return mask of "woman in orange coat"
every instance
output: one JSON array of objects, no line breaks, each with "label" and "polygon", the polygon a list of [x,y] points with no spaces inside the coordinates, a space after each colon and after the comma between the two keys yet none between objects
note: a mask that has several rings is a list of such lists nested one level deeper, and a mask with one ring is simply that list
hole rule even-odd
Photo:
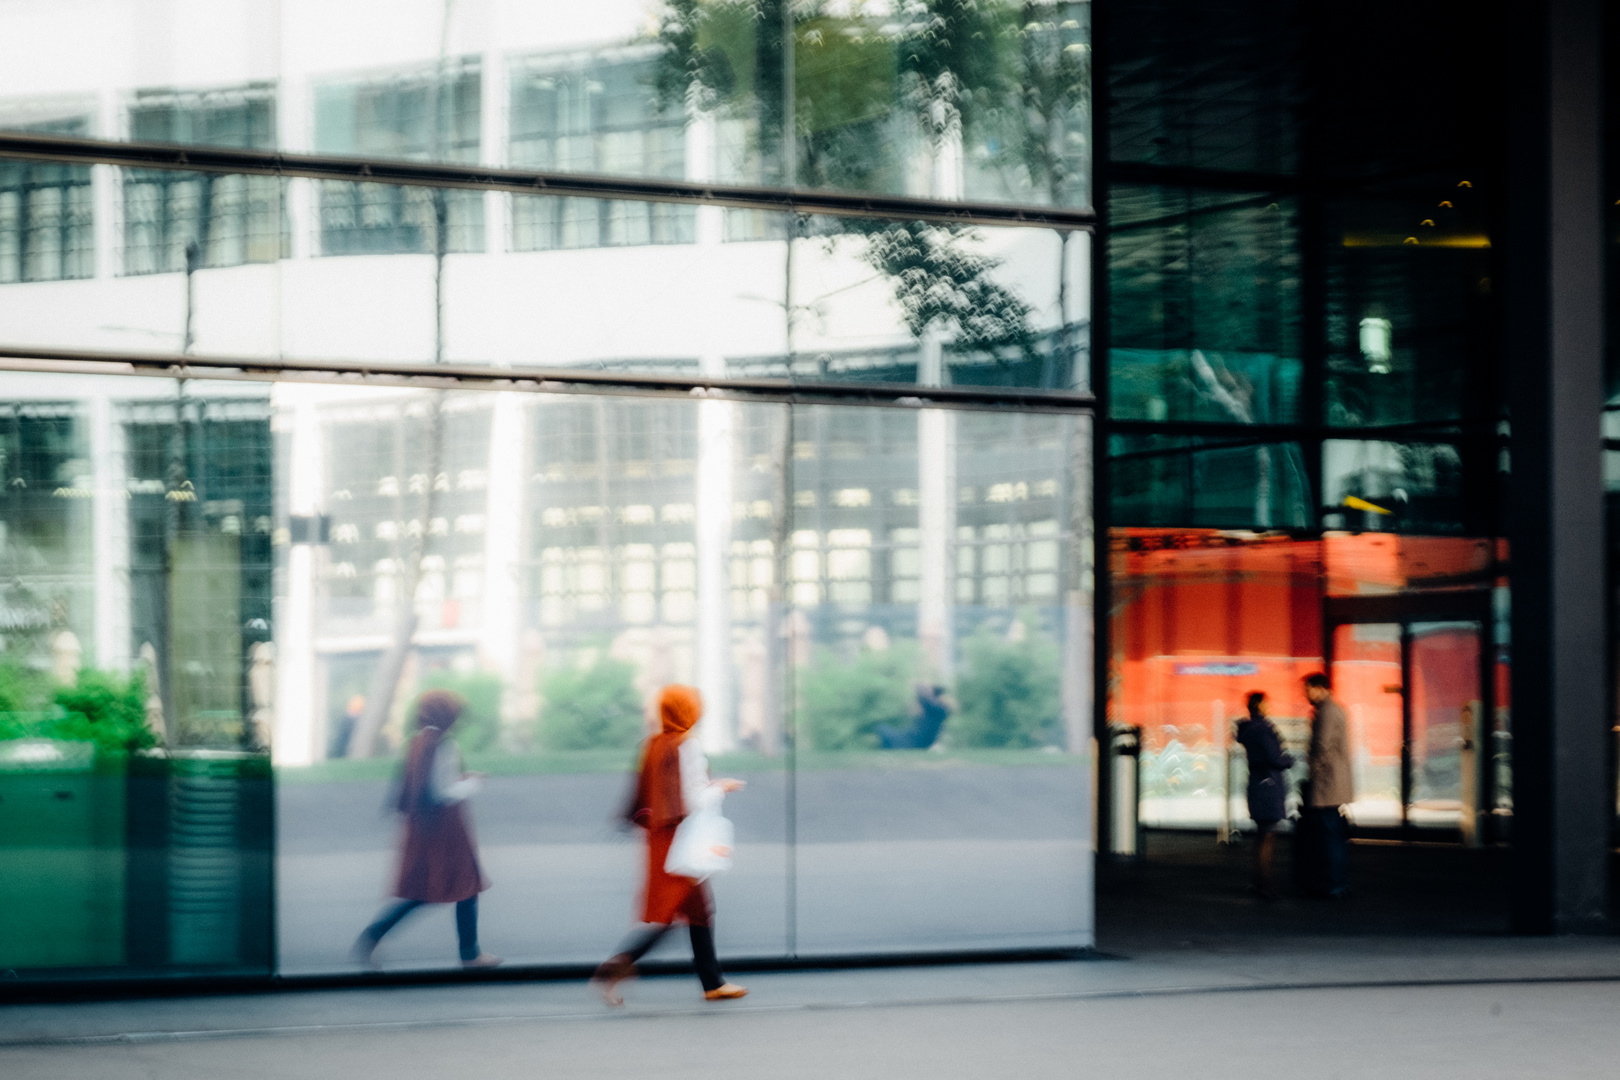
[{"label": "woman in orange coat", "polygon": [[706,882],[671,874],[664,868],[677,827],[710,783],[729,793],[745,786],[738,780],[709,781],[706,758],[698,742],[687,738],[702,713],[701,695],[691,686],[672,685],[665,688],[660,699],[661,733],[649,739],[644,750],[638,781],[625,817],[647,831],[647,870],[641,922],[649,925],[631,934],[618,953],[602,964],[593,980],[608,1004],[623,1005],[617,984],[633,975],[635,962],[659,941],[677,919],[687,922],[697,972],[707,1000],[741,998],[747,989],[725,981],[717,958],[712,930],[713,900]]}]

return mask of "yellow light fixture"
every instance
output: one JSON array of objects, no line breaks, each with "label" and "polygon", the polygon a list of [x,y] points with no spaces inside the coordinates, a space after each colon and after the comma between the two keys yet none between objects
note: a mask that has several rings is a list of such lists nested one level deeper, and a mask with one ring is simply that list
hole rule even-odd
[{"label": "yellow light fixture", "polygon": [[1472,183],[1466,180],[1462,180],[1456,185],[1460,188],[1472,188]]},{"label": "yellow light fixture", "polygon": [[1453,203],[1448,200],[1443,200],[1437,205],[1441,208],[1453,208]]},{"label": "yellow light fixture", "polygon": [[[1418,245],[1420,241],[1414,236],[1404,237],[1398,233],[1345,233],[1342,242],[1343,246],[1349,248],[1378,247],[1389,247],[1405,245]],[[1486,249],[1492,246],[1487,234],[1433,233],[1420,244],[1425,247],[1438,248]]]},{"label": "yellow light fixture", "polygon": [[1342,505],[1348,508],[1366,511],[1384,515],[1392,515],[1393,511],[1357,497],[1347,495],[1343,500]]}]

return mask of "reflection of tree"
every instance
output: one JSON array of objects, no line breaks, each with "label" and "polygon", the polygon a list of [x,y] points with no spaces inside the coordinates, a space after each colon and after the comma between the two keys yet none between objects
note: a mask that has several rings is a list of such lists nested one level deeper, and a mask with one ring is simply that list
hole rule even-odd
[{"label": "reflection of tree", "polygon": [[[1091,94],[1091,58],[1088,27],[1080,22],[1083,4],[1025,2],[1021,7],[1017,50],[1013,53],[1010,92],[997,98],[995,130],[1006,141],[991,159],[1022,172],[1051,205],[1073,205],[1087,203],[1085,162]],[[1074,378],[1075,343],[1069,324],[1070,293],[1069,248],[1073,231],[1059,233],[1058,298],[1061,368]]]},{"label": "reflection of tree", "polygon": [[1012,69],[1007,78],[1008,92],[998,97],[993,110],[993,131],[998,138],[990,155],[1001,166],[1017,169],[1055,205],[1078,205],[1086,201],[1085,178],[1086,128],[1091,99],[1091,56],[1087,29],[1078,18],[1086,4],[1028,2],[1021,5],[1016,49],[1009,57]]},{"label": "reflection of tree", "polygon": [[987,348],[1010,344],[1029,348],[1033,342],[1028,320],[1030,306],[1009,289],[995,281],[990,274],[1001,262],[967,248],[975,236],[967,230],[919,222],[887,224],[877,228],[861,228],[858,222],[848,222],[848,231],[864,233],[868,239],[861,258],[890,280],[908,330],[919,339],[928,328],[955,329],[955,343],[965,348]]},{"label": "reflection of tree", "polygon": [[[792,4],[779,0],[666,0],[657,36],[663,48],[654,83],[661,101],[743,120],[749,128],[757,169],[803,186],[883,191],[902,190],[915,157],[907,148],[924,144],[934,167],[928,192],[943,198],[956,194],[938,166],[960,152],[967,130],[994,130],[1022,116],[1020,80],[1030,66],[1010,5],[979,0],[914,0],[879,18],[816,0]],[[858,235],[867,239],[860,257],[890,280],[910,332],[919,338],[927,328],[955,329],[958,343],[975,349],[1007,344],[1030,349],[1029,306],[991,277],[1000,261],[970,250],[971,233],[964,229],[918,223],[873,224],[847,219],[820,219],[813,226],[819,236]],[[1057,89],[1060,75],[1073,81],[1076,60],[1058,61],[1029,106],[1045,126],[1040,140],[1010,139],[1013,147],[1051,144],[1058,112],[1078,100],[1073,86]],[[1053,156],[1062,146],[1029,168],[1030,176],[1069,178]],[[783,48],[792,34],[792,56]]]},{"label": "reflection of tree", "polygon": [[[420,493],[421,528],[413,535],[404,558],[395,597],[396,615],[394,634],[373,675],[365,705],[351,735],[345,755],[358,758],[370,757],[375,751],[377,738],[390,715],[412,649],[419,620],[416,606],[431,525],[436,516],[438,492],[449,489],[447,479],[441,480],[444,391],[434,391],[430,396],[425,437],[426,467]],[[432,188],[434,256],[434,364],[444,361],[445,329],[445,259],[448,249],[448,200],[445,188]],[[430,155],[436,162],[444,157],[448,123],[449,37],[454,0],[443,0],[438,63],[433,84]]]}]

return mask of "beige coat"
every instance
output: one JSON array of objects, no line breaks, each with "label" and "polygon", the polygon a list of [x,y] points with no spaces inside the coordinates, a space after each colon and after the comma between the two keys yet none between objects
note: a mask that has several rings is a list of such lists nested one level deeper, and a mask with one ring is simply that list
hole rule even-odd
[{"label": "beige coat", "polygon": [[1316,707],[1308,756],[1309,777],[1311,784],[1310,803],[1311,807],[1336,807],[1351,803],[1354,799],[1346,713],[1342,705],[1331,698]]}]

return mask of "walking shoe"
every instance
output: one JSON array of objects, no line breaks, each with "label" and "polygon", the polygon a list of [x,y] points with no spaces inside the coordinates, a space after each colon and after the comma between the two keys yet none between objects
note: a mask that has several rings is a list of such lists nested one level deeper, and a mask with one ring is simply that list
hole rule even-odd
[{"label": "walking shoe", "polygon": [[503,962],[503,958],[487,953],[480,953],[475,959],[462,961],[463,969],[483,969],[494,968]]},{"label": "walking shoe", "polygon": [[706,991],[704,995],[706,999],[710,1001],[736,999],[746,996],[748,992],[747,988],[734,984],[726,983],[715,989]]},{"label": "walking shoe", "polygon": [[606,961],[598,968],[590,984],[610,1007],[623,1007],[624,999],[617,986],[625,980],[634,977],[635,973],[634,963],[627,957],[621,954]]}]

